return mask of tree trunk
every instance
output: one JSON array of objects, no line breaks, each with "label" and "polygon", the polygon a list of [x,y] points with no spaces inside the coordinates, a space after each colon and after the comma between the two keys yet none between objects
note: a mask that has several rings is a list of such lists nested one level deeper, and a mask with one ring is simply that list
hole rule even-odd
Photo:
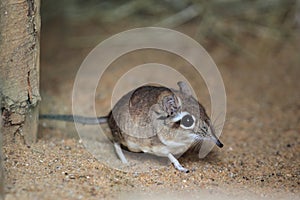
[{"label": "tree trunk", "polygon": [[[2,161],[3,163],[2,150],[2,134],[0,129],[0,200],[4,200],[4,171]],[[2,121],[0,117],[0,125]]]},{"label": "tree trunk", "polygon": [[39,44],[40,28],[40,0],[0,0],[0,88],[1,105],[2,117],[2,122],[3,146],[17,139],[29,145],[36,141],[38,112],[38,103],[40,99],[39,90],[39,60],[40,48]]}]

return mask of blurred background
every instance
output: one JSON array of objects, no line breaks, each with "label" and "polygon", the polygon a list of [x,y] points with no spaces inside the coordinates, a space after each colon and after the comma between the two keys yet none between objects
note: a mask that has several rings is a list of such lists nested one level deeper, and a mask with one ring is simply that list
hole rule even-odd
[{"label": "blurred background", "polygon": [[[100,41],[106,38],[109,32],[118,32],[132,28],[148,26],[159,26],[178,29],[182,26],[194,24],[195,28],[192,37],[202,43],[209,42],[210,39],[218,43],[225,44],[233,52],[243,49],[244,37],[254,38],[252,37],[267,38],[276,41],[285,39],[286,40],[297,33],[293,30],[299,29],[300,23],[300,11],[299,1],[295,0],[228,0],[230,1],[218,0],[207,1],[195,0],[150,0],[146,1],[138,0],[125,1],[119,0],[106,1],[94,0],[76,0],[70,1],[66,0],[58,1],[43,0],[41,9],[43,24],[43,28],[48,31],[47,26],[56,25],[56,29],[65,40],[62,45],[69,46],[74,48],[85,47],[92,47]],[[44,31],[45,38],[48,35]]]},{"label": "blurred background", "polygon": [[[146,1],[138,0],[127,1],[123,0],[72,0],[43,0],[41,9],[42,21],[41,46],[41,87],[44,104],[58,105],[53,98],[70,101],[72,84],[79,66],[90,51],[102,41],[117,33],[137,27],[157,26],[174,29],[188,35],[197,41],[207,50],[221,70],[234,72],[239,68],[253,68],[265,65],[270,65],[278,55],[282,55],[282,50],[287,46],[294,48],[299,47],[300,11],[300,0],[231,0],[227,1],[221,0],[204,1],[198,0],[150,0]],[[112,69],[102,85],[107,88],[112,86],[124,72],[130,68],[139,64],[150,62],[164,63],[179,70],[184,70],[183,65],[188,65],[181,60],[164,53],[147,52],[143,53],[142,51],[134,55],[130,54],[126,58],[117,60],[114,66],[125,69],[118,73]],[[107,113],[110,107],[104,96],[108,96],[106,91],[99,91],[99,105],[105,108],[103,114]],[[50,110],[45,107],[44,112],[61,111],[61,107],[52,106]],[[209,97],[201,100],[209,107]],[[63,111],[68,113],[71,109],[68,104]],[[184,74],[190,79],[196,79],[189,74]],[[205,85],[200,87],[207,92]],[[294,53],[295,49],[289,50]]]}]

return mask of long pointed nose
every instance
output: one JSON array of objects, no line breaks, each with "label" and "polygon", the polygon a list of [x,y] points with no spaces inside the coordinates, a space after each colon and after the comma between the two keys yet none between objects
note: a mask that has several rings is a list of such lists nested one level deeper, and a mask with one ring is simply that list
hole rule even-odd
[{"label": "long pointed nose", "polygon": [[221,144],[221,142],[218,138],[215,142],[216,145],[221,148],[224,146],[222,142]]},{"label": "long pointed nose", "polygon": [[222,148],[224,146],[222,142],[216,137],[215,132],[215,131],[212,125],[210,126],[211,134],[211,138],[215,143],[218,147]]}]

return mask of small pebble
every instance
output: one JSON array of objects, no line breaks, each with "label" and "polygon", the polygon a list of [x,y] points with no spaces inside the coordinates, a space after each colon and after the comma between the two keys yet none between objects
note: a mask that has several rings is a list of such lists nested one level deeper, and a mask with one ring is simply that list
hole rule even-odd
[{"label": "small pebble", "polygon": [[234,173],[230,172],[232,173],[229,173],[229,175],[232,179],[233,178],[235,177]]},{"label": "small pebble", "polygon": [[75,175],[74,174],[70,174],[69,177],[71,179],[75,179]]},{"label": "small pebble", "polygon": [[71,150],[71,147],[69,146],[65,146],[66,151],[67,150]]}]

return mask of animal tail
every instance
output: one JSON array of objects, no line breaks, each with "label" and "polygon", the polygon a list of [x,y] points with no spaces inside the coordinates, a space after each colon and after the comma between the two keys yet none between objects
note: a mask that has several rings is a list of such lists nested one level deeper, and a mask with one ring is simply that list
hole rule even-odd
[{"label": "animal tail", "polygon": [[108,117],[107,116],[95,117],[89,117],[74,115],[65,115],[46,114],[42,115],[39,115],[39,119],[57,120],[62,121],[73,122],[83,124],[91,125],[95,125],[100,124],[107,123],[108,119]]}]

